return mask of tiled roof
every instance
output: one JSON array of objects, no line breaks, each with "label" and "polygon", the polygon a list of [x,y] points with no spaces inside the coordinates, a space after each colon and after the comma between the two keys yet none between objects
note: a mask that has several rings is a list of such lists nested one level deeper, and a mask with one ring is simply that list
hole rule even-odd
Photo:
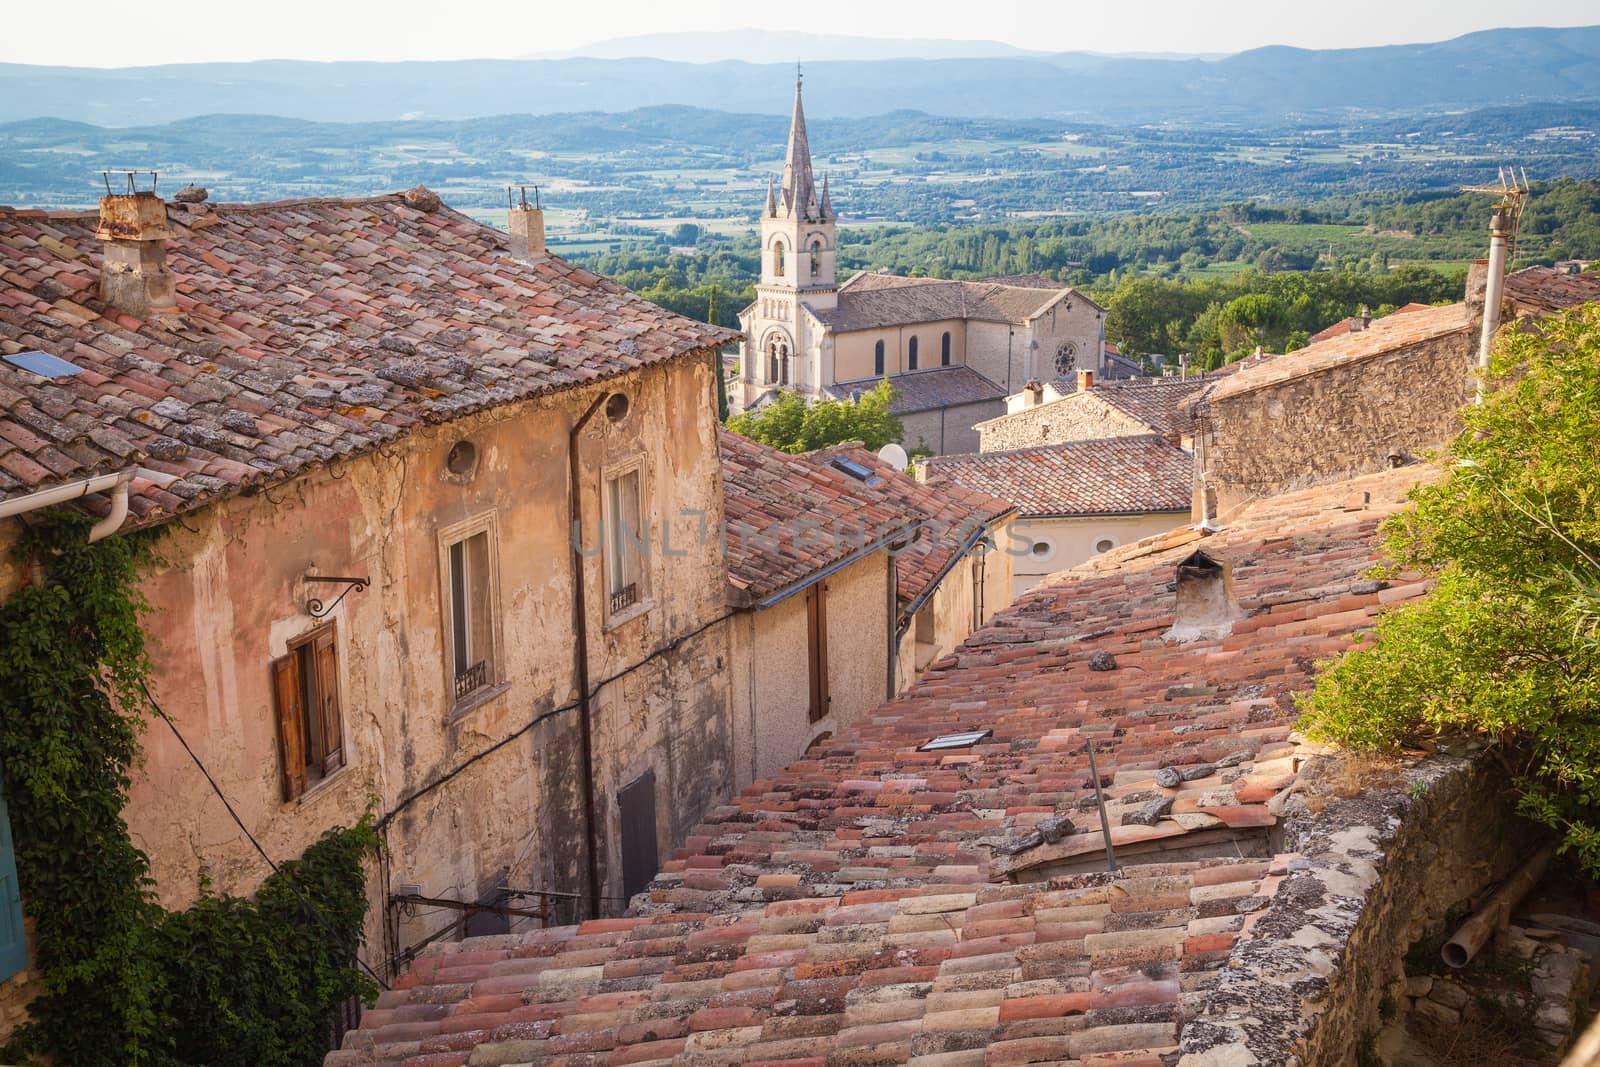
[{"label": "tiled roof", "polygon": [[1085,394],[1084,402],[1101,402],[1161,434],[1180,434],[1189,432],[1193,421],[1184,405],[1209,383],[1203,378],[1196,377],[1187,379],[1136,379],[1098,383]]},{"label": "tiled roof", "polygon": [[248,485],[290,477],[340,457],[354,456],[419,428],[544,393],[576,387],[729,341],[734,335],[675,315],[554,256],[532,266],[506,255],[507,236],[422,196],[420,206],[399,194],[355,200],[310,200],[251,205],[170,205],[167,262],[176,279],[180,313],[137,320],[98,299],[102,244],[95,239],[96,213],[0,210],[0,354],[37,349],[77,364],[78,375],[48,380],[0,362],[0,498],[134,464],[176,479],[164,487],[147,478],[135,479],[130,505],[135,519],[154,520]]},{"label": "tiled roof", "polygon": [[[1361,332],[1366,326],[1355,328],[1354,324],[1360,322],[1370,325],[1371,317],[1349,316],[1310,336],[1308,343],[1313,344],[1352,332]],[[1385,318],[1430,308],[1433,305],[1411,302],[1397,308]]]},{"label": "tiled roof", "polygon": [[[1163,538],[1121,548],[1028,593],[896,699],[712,812],[624,918],[429,946],[327,1064],[508,1064],[1016,1064],[1041,1062],[1150,1067],[1175,1062],[1185,1025],[1204,1012],[1233,948],[1278,935],[1259,920],[1296,856],[1270,854],[1276,796],[1296,782],[1293,695],[1308,686],[1314,661],[1341,652],[1383,605],[1408,601],[1424,587],[1369,578],[1381,520],[1399,508],[1415,467],[1258,502],[1204,543],[1208,554],[1231,563],[1244,617],[1228,636],[1175,645],[1161,638],[1173,619],[1172,567],[1195,547]],[[1092,739],[1122,871],[1093,871],[1103,847],[1084,741]],[[973,748],[920,753],[928,737],[971,727],[993,731]]]},{"label": "tiled roof", "polygon": [[[898,416],[951,407],[1002,400],[1006,394],[1004,388],[967,366],[954,365],[891,375],[889,379],[899,394],[891,408],[891,413]],[[824,387],[828,393],[838,399],[848,399],[856,392],[868,392],[880,383],[880,377],[835,383]]]},{"label": "tiled roof", "polygon": [[1281,383],[1345,364],[1376,357],[1397,349],[1457,332],[1469,332],[1474,321],[1465,303],[1457,303],[1374,320],[1367,329],[1334,337],[1287,354],[1251,364],[1216,383],[1207,395],[1210,400],[1217,400]]},{"label": "tiled roof", "polygon": [[724,429],[719,432],[723,474],[729,581],[758,601],[789,589],[858,552],[916,524],[916,517],[888,495],[872,492],[854,478],[830,466],[779,451]]},{"label": "tiled roof", "polygon": [[877,480],[875,485],[862,486],[864,491],[891,499],[899,509],[915,516],[922,528],[914,542],[897,557],[899,597],[903,605],[912,603],[934,583],[965,546],[969,537],[1015,509],[1001,498],[953,483],[935,488],[899,471],[857,442],[808,452],[804,457],[831,470],[833,460],[843,458],[867,468]]},{"label": "tiled roof", "polygon": [[1024,518],[1135,514],[1189,510],[1194,457],[1159,436],[1151,435],[1074,442],[1006,451],[930,457],[926,461],[928,482],[936,487],[951,482],[1010,501]]},{"label": "tiled roof", "polygon": [[1600,272],[1588,271],[1572,274],[1549,267],[1531,267],[1508,275],[1505,281],[1505,295],[1519,304],[1519,312],[1546,314],[1583,304],[1600,300]]},{"label": "tiled roof", "polygon": [[813,309],[813,314],[839,332],[957,319],[969,319],[999,322],[1023,322],[1066,293],[1088,303],[1088,298],[1064,285],[1046,289],[1033,284],[1014,284],[1002,279],[979,281],[954,281],[862,272],[839,287],[836,308],[825,310]]}]

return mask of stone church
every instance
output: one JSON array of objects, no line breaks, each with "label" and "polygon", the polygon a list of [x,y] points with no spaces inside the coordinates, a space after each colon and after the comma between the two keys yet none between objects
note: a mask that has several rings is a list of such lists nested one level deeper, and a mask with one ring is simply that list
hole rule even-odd
[{"label": "stone church", "polygon": [[1034,379],[1076,379],[1076,370],[1102,371],[1105,310],[1077,291],[1037,275],[965,281],[902,277],[882,272],[859,272],[842,284],[836,281],[837,222],[826,177],[819,188],[814,178],[799,80],[781,187],[770,185],[761,221],[762,270],[755,299],[739,316],[743,334],[739,379],[728,392],[733,411],[757,408],[779,390],[796,390],[809,399],[847,398],[870,389],[887,375],[901,395],[894,410],[904,423],[906,447],[924,446],[939,454],[978,451],[976,424],[1006,412],[1006,398]]}]

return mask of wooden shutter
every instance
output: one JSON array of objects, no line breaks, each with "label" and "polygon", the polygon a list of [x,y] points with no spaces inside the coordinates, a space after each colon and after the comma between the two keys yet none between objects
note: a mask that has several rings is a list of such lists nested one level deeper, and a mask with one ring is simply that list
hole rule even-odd
[{"label": "wooden shutter", "polygon": [[345,760],[342,745],[342,717],[339,693],[338,658],[335,628],[330,627],[314,640],[313,661],[315,665],[316,695],[319,705],[318,726],[322,740],[322,774],[327,775],[344,766]]},{"label": "wooden shutter", "polygon": [[831,697],[828,688],[828,662],[827,649],[826,582],[817,582],[806,589],[807,631],[810,689],[809,719],[814,723],[828,714]]},{"label": "wooden shutter", "polygon": [[0,982],[27,968],[28,958],[20,896],[9,818],[3,794],[3,783],[0,783]]},{"label": "wooden shutter", "polygon": [[303,689],[297,651],[286,656],[272,662],[272,678],[276,709],[282,773],[283,796],[286,801],[296,799],[306,790],[304,741],[305,729],[302,696]]}]

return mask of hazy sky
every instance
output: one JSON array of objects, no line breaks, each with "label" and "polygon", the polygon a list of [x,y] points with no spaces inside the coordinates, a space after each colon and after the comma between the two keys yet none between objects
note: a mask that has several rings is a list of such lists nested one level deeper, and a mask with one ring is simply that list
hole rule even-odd
[{"label": "hazy sky", "polygon": [[588,0],[581,2],[478,0],[213,0],[197,6],[123,0],[83,0],[67,5],[27,0],[11,6],[0,45],[0,62],[104,66],[274,58],[392,60],[509,57],[570,49],[595,41],[641,33],[747,28],[852,34],[865,36],[992,39],[1041,50],[1232,52],[1271,43],[1324,48],[1438,40],[1507,24],[1565,26],[1600,23],[1596,0],[1543,0],[1535,17],[1518,16],[1514,7],[1488,0],[1360,0],[1304,4],[1279,0],[1078,0],[819,0],[779,5],[728,0]]}]

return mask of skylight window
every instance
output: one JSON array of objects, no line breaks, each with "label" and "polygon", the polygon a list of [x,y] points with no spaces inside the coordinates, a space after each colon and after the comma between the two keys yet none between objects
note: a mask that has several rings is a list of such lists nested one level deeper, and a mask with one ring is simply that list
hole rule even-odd
[{"label": "skylight window", "polygon": [[82,370],[75,365],[52,355],[38,351],[23,351],[10,354],[0,355],[0,360],[18,368],[48,379],[52,379],[76,375]]},{"label": "skylight window", "polygon": [[841,458],[832,460],[832,466],[852,477],[870,486],[875,486],[882,480],[875,476],[872,471],[863,465],[852,460]]},{"label": "skylight window", "polygon": [[926,752],[950,750],[971,747],[992,735],[992,729],[983,729],[936,736],[919,747],[918,751]]}]

